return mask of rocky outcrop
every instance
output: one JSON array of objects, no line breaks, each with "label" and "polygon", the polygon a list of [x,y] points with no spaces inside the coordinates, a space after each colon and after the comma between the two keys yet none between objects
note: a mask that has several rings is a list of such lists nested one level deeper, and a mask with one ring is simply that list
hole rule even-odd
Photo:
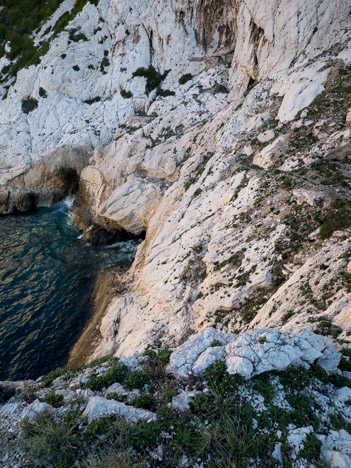
[{"label": "rocky outcrop", "polygon": [[283,370],[290,366],[303,366],[307,367],[315,361],[330,372],[336,371],[340,361],[340,354],[335,351],[332,346],[327,346],[327,339],[309,332],[293,335],[273,329],[255,329],[237,336],[218,332],[211,328],[200,333],[194,338],[189,340],[172,354],[169,371],[180,376],[185,376],[191,374],[201,374],[212,364],[217,361],[225,360],[229,374],[239,374],[247,379],[262,373],[275,370]]},{"label": "rocky outcrop", "polygon": [[23,212],[28,211],[36,206],[50,206],[75,193],[78,191],[80,174],[84,167],[88,164],[89,156],[89,151],[85,148],[61,147],[53,152],[43,159],[39,159],[30,166],[26,166],[20,171],[2,171],[0,174],[0,213],[7,214],[18,211]]},{"label": "rocky outcrop", "polygon": [[149,411],[134,408],[113,400],[108,400],[102,397],[94,397],[90,399],[88,404],[85,409],[83,414],[83,418],[87,418],[89,422],[103,417],[114,416],[119,416],[124,418],[134,423],[141,420],[144,421],[151,421],[156,419],[156,415]]}]

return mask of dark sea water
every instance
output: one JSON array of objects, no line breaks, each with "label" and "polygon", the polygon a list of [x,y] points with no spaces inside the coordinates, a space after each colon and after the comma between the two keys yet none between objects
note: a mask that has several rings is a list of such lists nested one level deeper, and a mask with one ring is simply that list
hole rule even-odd
[{"label": "dark sea water", "polygon": [[84,326],[91,313],[90,295],[99,270],[112,266],[129,264],[133,259],[137,245],[136,241],[121,242],[107,247],[93,247],[83,243],[68,214],[69,208],[67,202],[51,208],[41,209],[27,215],[0,217],[0,380],[36,378],[65,363],[70,349]]}]

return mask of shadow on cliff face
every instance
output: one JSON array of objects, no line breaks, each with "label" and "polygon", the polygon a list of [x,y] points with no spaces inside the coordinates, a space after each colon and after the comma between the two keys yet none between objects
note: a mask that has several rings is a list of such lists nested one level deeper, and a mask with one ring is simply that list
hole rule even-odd
[{"label": "shadow on cliff face", "polygon": [[234,51],[236,40],[236,19],[238,11],[238,0],[199,0],[188,2],[188,6],[186,9],[183,1],[175,0],[178,21],[184,24],[185,17],[189,18],[194,29],[197,42],[201,45],[207,54],[225,55]]},{"label": "shadow on cliff face", "polygon": [[128,271],[128,267],[115,267],[110,269],[101,271],[98,275],[91,298],[92,310],[91,318],[86,325],[83,331],[71,350],[68,361],[69,365],[81,364],[87,362],[101,339],[101,334],[100,329],[101,321],[111,301],[116,294],[120,294],[126,291],[126,275]]},{"label": "shadow on cliff face", "polygon": [[6,186],[0,187],[0,214],[6,214],[26,212],[33,210],[36,207],[49,207],[78,192],[80,173],[87,164],[91,155],[91,150],[88,148],[64,146],[54,151],[47,156],[36,161],[19,175],[9,181]]}]

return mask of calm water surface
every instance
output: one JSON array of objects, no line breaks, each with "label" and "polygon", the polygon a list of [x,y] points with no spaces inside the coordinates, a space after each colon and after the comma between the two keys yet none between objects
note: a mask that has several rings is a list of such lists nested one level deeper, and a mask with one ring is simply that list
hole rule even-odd
[{"label": "calm water surface", "polygon": [[136,241],[121,242],[107,247],[94,247],[84,244],[68,215],[68,204],[64,203],[48,209],[41,209],[29,215],[0,217],[0,380],[35,378],[65,363],[70,349],[90,315],[90,296],[96,276],[101,269],[116,265],[125,265],[133,260],[137,245]]}]

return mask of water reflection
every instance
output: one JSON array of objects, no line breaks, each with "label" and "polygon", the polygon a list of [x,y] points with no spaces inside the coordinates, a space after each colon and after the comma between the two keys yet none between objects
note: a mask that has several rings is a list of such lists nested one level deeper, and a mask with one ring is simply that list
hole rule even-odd
[{"label": "water reflection", "polygon": [[49,209],[41,209],[30,215],[0,217],[0,380],[35,378],[64,363],[70,349],[90,314],[89,298],[94,281],[100,269],[116,265],[124,265],[130,263],[134,258],[137,242],[133,240],[122,242],[106,247],[93,247],[83,243],[77,230],[72,224],[68,214],[69,207],[67,202]]}]

